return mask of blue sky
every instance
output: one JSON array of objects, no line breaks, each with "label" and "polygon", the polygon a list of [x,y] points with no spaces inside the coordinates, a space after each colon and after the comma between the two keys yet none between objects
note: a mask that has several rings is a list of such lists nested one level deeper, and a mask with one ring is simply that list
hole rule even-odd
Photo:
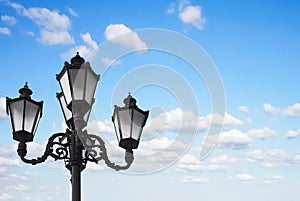
[{"label": "blue sky", "polygon": [[[150,110],[150,117],[132,167],[126,172],[116,172],[101,165],[90,164],[82,174],[82,200],[102,200],[111,201],[135,199],[145,201],[178,200],[251,201],[255,200],[294,201],[299,200],[300,136],[300,95],[298,91],[300,67],[300,5],[298,1],[207,1],[186,0],[146,1],[91,1],[87,3],[62,1],[14,1],[0,0],[0,51],[2,63],[0,85],[0,200],[70,200],[70,176],[62,161],[55,162],[51,159],[42,165],[32,166],[21,163],[16,152],[16,143],[12,140],[9,120],[5,112],[5,97],[17,97],[19,89],[27,82],[33,91],[33,99],[44,101],[44,111],[34,141],[28,145],[28,157],[40,156],[50,134],[66,129],[55,93],[61,91],[54,75],[60,72],[64,62],[69,60],[78,52],[90,62],[92,67],[101,77],[95,96],[96,100],[90,122],[90,131],[100,134],[106,141],[112,160],[122,163],[124,153],[117,147],[110,119],[114,104],[121,105],[128,92],[132,92],[141,108]],[[218,146],[209,130],[212,126],[218,127],[218,112],[223,112],[225,117],[223,130],[218,134]],[[211,151],[205,158],[200,153],[206,147]],[[189,56],[199,63],[195,66]],[[222,96],[223,87],[226,99]]]}]

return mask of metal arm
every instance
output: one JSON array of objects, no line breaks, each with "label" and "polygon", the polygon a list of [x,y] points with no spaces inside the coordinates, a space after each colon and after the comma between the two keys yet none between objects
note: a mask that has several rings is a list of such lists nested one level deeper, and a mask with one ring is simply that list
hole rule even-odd
[{"label": "metal arm", "polygon": [[129,168],[131,165],[134,159],[133,152],[127,151],[126,151],[125,155],[125,159],[126,165],[122,166],[121,165],[117,165],[109,160],[107,152],[105,145],[105,143],[99,136],[92,134],[88,134],[86,130],[82,132],[81,131],[80,137],[83,141],[85,145],[86,150],[87,148],[86,160],[98,163],[98,161],[103,160],[107,166],[117,171],[121,170],[125,170]]},{"label": "metal arm", "polygon": [[26,143],[22,142],[19,143],[18,148],[17,150],[18,154],[23,162],[35,165],[43,162],[50,156],[56,160],[60,160],[64,159],[69,160],[69,153],[68,149],[69,145],[69,140],[66,141],[68,142],[64,142],[65,137],[66,138],[68,139],[70,134],[70,130],[65,133],[58,133],[54,134],[50,137],[46,146],[46,148],[43,155],[34,159],[29,159],[25,158],[25,157],[27,153],[27,147]]}]

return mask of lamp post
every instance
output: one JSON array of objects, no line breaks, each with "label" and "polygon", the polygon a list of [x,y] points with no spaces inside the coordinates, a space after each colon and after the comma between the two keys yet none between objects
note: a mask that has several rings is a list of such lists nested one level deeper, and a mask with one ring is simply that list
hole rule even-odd
[{"label": "lamp post", "polygon": [[70,171],[72,187],[72,201],[81,201],[81,172],[85,169],[87,162],[97,162],[103,159],[107,166],[115,170],[121,170],[128,169],[133,161],[133,153],[132,149],[137,149],[142,131],[148,117],[149,111],[144,111],[138,108],[136,104],[136,100],[129,94],[124,100],[125,106],[121,107],[116,106],[112,117],[119,145],[126,150],[125,155],[125,159],[126,165],[122,166],[116,164],[110,161],[107,154],[104,141],[97,135],[88,133],[85,128],[87,124],[94,100],[94,95],[100,76],[95,73],[88,62],[87,62],[78,54],[71,59],[71,63],[65,62],[63,69],[56,77],[63,92],[57,94],[58,99],[68,128],[65,132],[53,134],[49,139],[43,155],[34,159],[26,159],[27,149],[26,143],[33,141],[39,121],[42,116],[43,101],[38,102],[31,99],[32,91],[26,82],[24,87],[19,90],[20,97],[12,99],[7,97],[6,105],[7,107],[7,113],[10,117],[12,129],[13,139],[19,142],[17,152],[20,158],[23,162],[35,165],[44,162],[49,156],[57,160],[64,160],[66,168]]}]

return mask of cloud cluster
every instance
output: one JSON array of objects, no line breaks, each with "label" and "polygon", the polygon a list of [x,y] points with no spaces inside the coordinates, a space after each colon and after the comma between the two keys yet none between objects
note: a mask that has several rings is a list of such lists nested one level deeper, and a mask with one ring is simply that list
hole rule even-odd
[{"label": "cloud cluster", "polygon": [[20,14],[32,20],[40,29],[40,36],[39,40],[44,44],[50,45],[61,44],[74,44],[74,38],[70,35],[69,31],[71,27],[71,22],[69,18],[64,14],[59,13],[59,11],[55,10],[50,10],[46,8],[37,8],[33,7],[29,8],[25,8],[23,5],[16,3],[10,2],[9,5],[13,8]]},{"label": "cloud cluster", "polygon": [[265,103],[263,106],[264,111],[267,113],[274,114],[278,114],[290,117],[300,117],[300,104],[298,103],[293,104],[295,105],[290,106],[287,108],[283,109],[278,107],[274,107],[274,106],[268,103]]},{"label": "cloud cluster", "polygon": [[117,43],[126,48],[128,48],[131,50],[137,50],[139,51],[148,49],[147,48],[147,44],[140,38],[138,34],[130,29],[130,28],[123,24],[111,24],[106,27],[105,32],[104,34],[106,39],[115,43]]},{"label": "cloud cluster", "polygon": [[[175,2],[171,3],[167,9],[167,13],[169,14],[173,14],[178,12],[178,16],[181,21],[186,24],[190,24],[200,30],[204,29],[203,28],[204,23],[205,25],[206,20],[202,15],[202,8],[198,5],[191,5],[190,1],[186,0],[179,0],[178,4],[174,3]],[[178,8],[176,11],[176,4]]]}]

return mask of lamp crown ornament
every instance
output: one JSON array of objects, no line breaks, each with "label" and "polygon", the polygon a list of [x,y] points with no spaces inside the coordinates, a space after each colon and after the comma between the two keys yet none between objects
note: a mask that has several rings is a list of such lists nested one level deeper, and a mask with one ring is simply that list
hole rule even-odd
[{"label": "lamp crown ornament", "polygon": [[71,64],[80,65],[84,63],[85,61],[85,59],[80,56],[78,51],[76,55],[76,56],[71,59]]},{"label": "lamp crown ornament", "polygon": [[20,97],[29,98],[29,99],[32,97],[30,97],[32,94],[33,93],[31,89],[29,89],[28,84],[28,82],[25,82],[25,84],[23,88],[19,89]]},{"label": "lamp crown ornament", "polygon": [[130,92],[129,91],[128,95],[123,101],[126,107],[132,107],[136,106],[136,102],[137,102],[135,98],[132,97]]}]

